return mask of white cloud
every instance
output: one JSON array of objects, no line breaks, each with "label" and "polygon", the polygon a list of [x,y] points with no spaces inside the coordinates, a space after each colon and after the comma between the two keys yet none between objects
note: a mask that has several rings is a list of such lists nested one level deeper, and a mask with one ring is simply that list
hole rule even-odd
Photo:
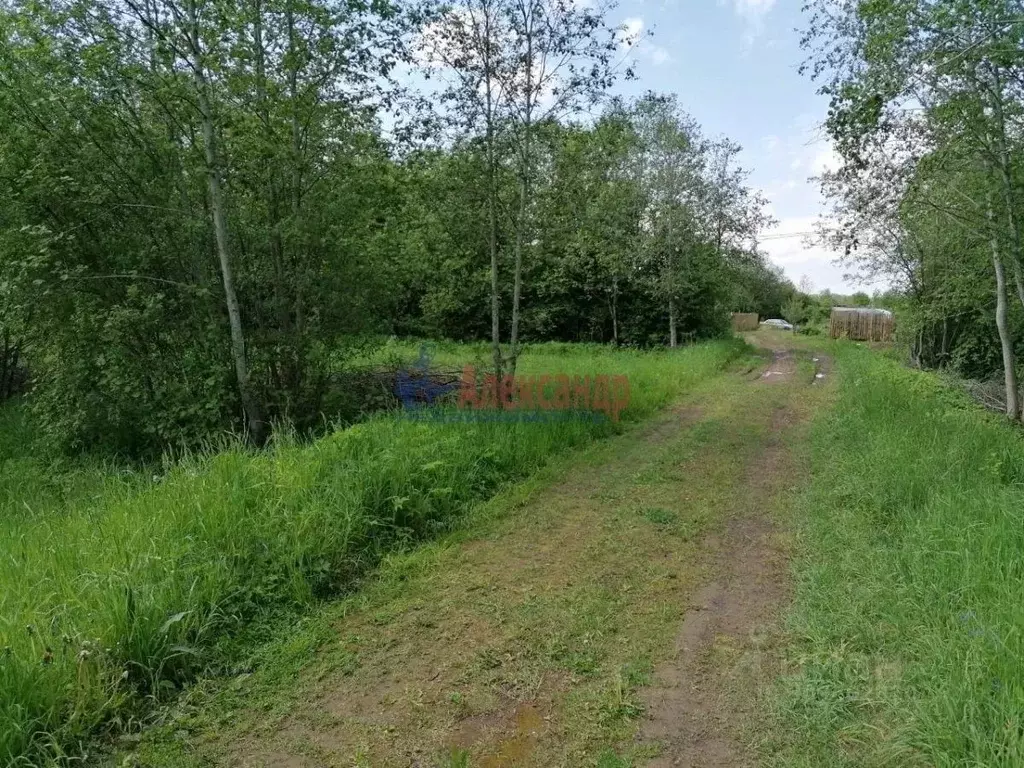
[{"label": "white cloud", "polygon": [[775,0],[732,0],[731,3],[737,15],[749,23],[759,23],[771,10],[775,4]]},{"label": "white cloud", "polygon": [[777,227],[768,232],[760,247],[768,256],[772,263],[782,268],[787,278],[796,285],[804,275],[811,280],[817,290],[827,289],[839,293],[848,293],[856,287],[845,280],[842,267],[835,264],[837,254],[814,241],[812,235],[817,220],[817,216],[795,216],[782,219]]},{"label": "white cloud", "polygon": [[645,46],[653,63],[657,65],[663,64],[672,61],[672,57],[666,49],[660,46],[653,45]]},{"label": "white cloud", "polygon": [[780,219],[777,227],[769,230],[760,246],[769,254],[774,263],[784,267],[791,263],[817,259],[827,261],[831,258],[824,249],[817,246],[809,246],[805,241],[813,232],[817,217],[811,216],[799,216]]},{"label": "white cloud", "polygon": [[666,48],[652,42],[652,30],[648,29],[643,17],[626,17],[618,26],[619,47],[633,54],[638,58],[657,66],[673,61],[673,57]]},{"label": "white cloud", "polygon": [[719,5],[730,6],[738,17],[743,21],[745,28],[743,39],[744,45],[750,47],[763,30],[764,20],[774,7],[776,0],[719,0]]},{"label": "white cloud", "polygon": [[649,62],[655,66],[660,66],[673,60],[671,55],[667,49],[651,42],[650,36],[641,36],[638,40],[634,38],[634,45],[632,52],[638,58]]},{"label": "white cloud", "polygon": [[817,176],[826,171],[832,171],[838,169],[842,162],[832,146],[827,146],[817,149],[810,167]]},{"label": "white cloud", "polygon": [[821,116],[807,113],[794,116],[787,127],[776,129],[776,133],[761,136],[746,152],[747,164],[754,169],[751,180],[772,203],[766,210],[778,219],[778,225],[763,233],[759,246],[795,285],[804,274],[810,278],[818,290],[827,289],[840,293],[848,293],[856,288],[844,280],[844,267],[834,264],[837,254],[813,241],[816,224],[824,207],[817,181],[812,178],[824,169],[837,167],[839,162],[820,126]]},{"label": "white cloud", "polygon": [[792,189],[797,189],[802,185],[794,178],[788,178],[779,180],[765,188],[765,194],[770,198],[779,196],[783,193],[786,193]]},{"label": "white cloud", "polygon": [[775,176],[768,185],[773,191],[791,189],[798,184],[814,188],[817,184],[808,178],[821,175],[825,170],[837,170],[841,165],[841,160],[830,144],[823,138],[815,136],[809,139],[803,131],[796,131],[792,135],[782,138],[775,136],[761,138],[761,155],[754,165],[758,167],[771,167]]}]

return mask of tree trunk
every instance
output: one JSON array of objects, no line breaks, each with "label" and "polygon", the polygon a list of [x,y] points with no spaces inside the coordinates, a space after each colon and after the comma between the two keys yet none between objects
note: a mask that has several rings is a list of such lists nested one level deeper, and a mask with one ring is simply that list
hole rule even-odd
[{"label": "tree trunk", "polygon": [[[281,383],[286,396],[285,415],[290,413],[290,403],[298,388],[298,374],[296,368],[298,341],[292,333],[290,309],[288,305],[287,277],[284,262],[284,252],[281,231],[281,221],[278,186],[275,179],[276,173],[273,160],[269,156],[273,143],[266,83],[265,54],[263,40],[262,0],[254,0],[253,37],[255,82],[257,109],[262,124],[262,133],[270,161],[266,170],[268,175],[265,188],[269,235],[268,247],[271,259],[274,301],[279,333],[293,346],[289,354],[282,355],[288,359],[276,361],[281,370]],[[283,343],[280,348],[286,349]]]},{"label": "tree trunk", "polygon": [[485,114],[486,128],[485,135],[488,181],[488,228],[491,281],[491,327],[492,347],[496,381],[501,381],[503,364],[500,335],[500,313],[499,272],[497,234],[497,186],[496,171],[493,90],[491,63],[489,58],[491,18],[489,8],[484,19],[486,41],[484,67],[484,83],[486,91],[485,104]]},{"label": "tree trunk", "polygon": [[8,397],[18,393],[23,382],[18,379],[20,358],[20,345],[15,342],[8,361],[8,380],[6,386]]},{"label": "tree trunk", "polygon": [[10,342],[8,332],[4,330],[3,339],[3,346],[0,350],[0,402],[5,401],[10,395],[10,382],[12,378],[9,374],[9,367],[11,355],[10,350]]},{"label": "tree trunk", "polygon": [[[489,243],[491,282],[491,331],[493,356],[496,378],[501,380],[503,363],[500,337],[500,313],[499,272],[497,238],[497,213],[496,188],[493,151],[493,135],[488,139],[489,191]],[[490,126],[487,131],[490,135]]]},{"label": "tree trunk", "polygon": [[945,368],[946,359],[948,350],[948,319],[944,315],[942,322],[942,333],[940,346],[939,363],[939,369],[941,370]]},{"label": "tree trunk", "polygon": [[[1024,306],[1024,285],[1021,278],[1021,264],[1022,258],[1020,225],[1014,210],[1014,191],[1010,171],[1003,100],[1002,84],[998,69],[993,72],[993,110],[996,121],[996,135],[997,167],[1006,214],[1011,247],[1011,259],[1018,298]],[[1006,393],[1006,415],[1013,420],[1021,420],[1021,414],[1018,403],[1018,393],[1013,342],[1007,319],[1006,283],[992,201],[990,194],[987,203],[987,212],[994,269],[996,273],[997,293],[996,321],[1001,345]]]},{"label": "tree trunk", "polygon": [[677,347],[677,324],[675,300],[674,298],[669,298],[669,346],[673,348]]},{"label": "tree trunk", "polygon": [[259,445],[266,441],[266,425],[260,408],[252,392],[246,355],[243,329],[230,259],[230,249],[221,184],[221,172],[213,113],[207,90],[208,86],[201,54],[196,6],[194,2],[189,4],[190,38],[193,55],[192,65],[197,101],[201,117],[209,195],[212,212],[217,249],[230,325],[232,354],[240,397],[245,414],[250,439]]},{"label": "tree trunk", "polygon": [[[288,74],[288,88],[291,105],[291,148],[292,170],[291,211],[294,226],[298,227],[303,197],[302,136],[298,108],[298,59],[293,5],[289,1],[286,6],[286,18],[288,41],[288,59],[290,64]],[[296,350],[298,371],[301,376],[303,364],[303,352],[301,343],[304,333],[304,286],[299,267],[299,260],[305,251],[301,238],[295,247],[296,255],[292,263],[293,272],[294,330],[297,346]]]},{"label": "tree trunk", "polygon": [[528,182],[524,175],[520,182],[519,221],[517,227],[515,248],[512,310],[510,338],[509,372],[514,375],[516,370],[519,351],[518,340],[520,316],[520,303],[522,283],[522,256],[525,236],[526,218],[528,206]]},{"label": "tree trunk", "polygon": [[494,164],[493,139],[490,126],[488,126],[488,157],[489,191],[488,195],[489,215],[489,245],[491,280],[491,332],[493,357],[496,377],[500,381],[502,374],[502,354],[500,336],[500,313],[499,272],[497,238],[497,195]]},{"label": "tree trunk", "polygon": [[[268,176],[265,189],[269,231],[269,249],[273,266],[274,282],[273,288],[279,322],[283,329],[288,321],[288,316],[284,288],[283,249],[280,226],[280,216],[277,185],[274,179],[275,173],[272,160],[267,170]],[[253,10],[253,35],[255,86],[257,109],[262,124],[262,137],[269,149],[273,142],[266,85],[265,56],[262,28],[262,0],[255,0]]]},{"label": "tree trunk", "polygon": [[[1024,306],[1024,280],[1022,280],[1021,270],[1024,263],[1024,245],[1022,241],[1021,224],[1016,212],[1015,190],[1010,167],[1010,153],[1006,136],[1006,123],[1004,111],[1002,84],[998,69],[993,73],[993,110],[997,125],[995,135],[997,163],[1010,238],[1011,256],[1018,299]],[[990,223],[993,216],[990,205]]]},{"label": "tree trunk", "polygon": [[617,311],[618,287],[618,276],[614,275],[612,282],[612,288],[610,304],[610,309],[613,332],[613,343],[616,347],[619,346],[619,335]]},{"label": "tree trunk", "polygon": [[1022,280],[1021,268],[1019,264],[1015,263],[1014,266],[1014,278],[1017,296],[1022,306],[1024,306],[1024,280]]},{"label": "tree trunk", "polygon": [[525,61],[525,78],[523,128],[520,162],[521,168],[519,214],[517,225],[514,268],[512,318],[510,337],[510,372],[515,375],[519,352],[519,340],[520,306],[522,286],[522,265],[523,249],[530,232],[528,221],[530,209],[530,182],[532,169],[531,140],[532,136],[533,74],[533,6],[530,2],[528,11],[524,10],[524,28],[527,46]]},{"label": "tree trunk", "polygon": [[[993,228],[991,239],[992,260],[996,278],[996,323],[1001,345],[1006,396],[1006,414],[1011,420],[1019,419],[1018,394],[1013,341],[1007,320],[1007,298],[1005,274],[1000,252],[998,237]],[[994,215],[990,204],[988,211],[989,223],[993,224]]]}]

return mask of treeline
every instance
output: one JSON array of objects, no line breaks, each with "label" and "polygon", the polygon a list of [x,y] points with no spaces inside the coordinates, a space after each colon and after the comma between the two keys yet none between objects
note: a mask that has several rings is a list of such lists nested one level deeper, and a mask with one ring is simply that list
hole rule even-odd
[{"label": "treeline", "polygon": [[1024,153],[1024,3],[1009,0],[981,1],[925,0],[838,3],[822,0],[811,4],[811,23],[805,41],[811,54],[806,67],[819,78],[832,101],[827,127],[844,162],[842,170],[824,175],[823,189],[833,202],[833,215],[822,231],[826,241],[842,252],[851,269],[866,277],[888,279],[901,289],[900,335],[908,344],[913,361],[923,366],[945,368],[971,378],[1004,380],[1007,415],[1021,418],[1017,362],[1024,351],[1024,249],[1021,166]]},{"label": "treeline", "polygon": [[649,346],[725,332],[729,309],[777,315],[793,290],[754,248],[756,234],[769,223],[729,140],[708,140],[672,97],[650,95],[627,104],[606,98],[630,41],[595,8],[562,0],[470,0],[442,7],[316,0],[16,0],[0,7],[0,328],[31,375],[30,405],[40,430],[60,449],[143,455],[236,429],[260,444],[277,421],[308,430],[332,414],[332,378],[360,335],[393,334],[492,340],[495,366],[514,369],[523,342],[547,338]]}]

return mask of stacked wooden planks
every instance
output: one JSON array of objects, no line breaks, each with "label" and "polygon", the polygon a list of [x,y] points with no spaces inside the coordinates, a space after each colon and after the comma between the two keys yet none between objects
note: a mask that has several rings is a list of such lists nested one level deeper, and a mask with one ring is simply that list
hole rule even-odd
[{"label": "stacked wooden planks", "polygon": [[834,307],[831,313],[829,327],[830,338],[842,338],[861,341],[884,342],[892,341],[895,329],[895,320],[893,314],[887,310],[882,309],[861,307],[854,308]]}]

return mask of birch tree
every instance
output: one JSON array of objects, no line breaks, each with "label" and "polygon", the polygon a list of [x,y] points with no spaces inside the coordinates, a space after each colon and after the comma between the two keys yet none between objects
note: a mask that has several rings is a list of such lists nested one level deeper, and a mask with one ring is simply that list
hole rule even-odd
[{"label": "birch tree", "polygon": [[[505,370],[514,373],[521,347],[520,332],[524,253],[542,233],[533,230],[534,215],[535,131],[538,123],[570,116],[585,105],[595,103],[616,78],[620,62],[616,55],[623,43],[622,30],[607,25],[603,15],[611,6],[591,7],[565,0],[467,0],[437,9],[424,33],[421,48],[427,67],[439,67],[449,83],[440,92],[451,122],[462,130],[482,135],[487,167],[488,243],[491,285],[491,338],[494,367],[499,378]],[[510,326],[506,353],[501,332],[503,284],[499,248],[499,221],[504,216],[513,228]],[[513,213],[507,215],[498,194],[498,175],[504,166],[511,166],[517,179],[518,191]]]},{"label": "birch tree", "polygon": [[700,242],[698,227],[702,224],[698,214],[702,191],[705,142],[692,118],[681,112],[674,98],[649,95],[634,105],[633,118],[639,138],[637,164],[645,194],[643,225],[645,232],[645,270],[655,292],[664,302],[668,318],[668,339],[670,348],[678,345],[678,308],[687,270],[695,263]]}]

